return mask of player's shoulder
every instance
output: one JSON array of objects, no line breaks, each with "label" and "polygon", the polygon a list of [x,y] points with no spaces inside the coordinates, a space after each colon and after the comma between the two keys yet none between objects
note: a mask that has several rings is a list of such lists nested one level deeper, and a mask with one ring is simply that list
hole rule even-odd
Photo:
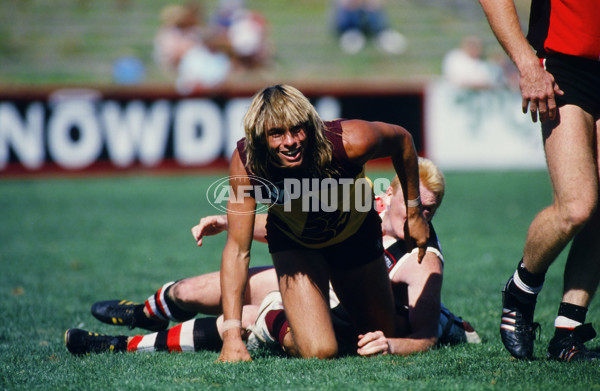
[{"label": "player's shoulder", "polygon": [[375,128],[372,122],[361,120],[354,120],[345,120],[341,122],[342,136],[341,138],[343,143],[344,148],[350,160],[356,161],[360,164],[364,164],[367,158],[374,146],[378,145],[379,141],[379,137],[376,136]]},{"label": "player's shoulder", "polygon": [[372,122],[364,120],[358,119],[340,119],[339,124],[345,135],[346,134],[352,135],[356,132],[360,132],[371,127],[372,126]]}]

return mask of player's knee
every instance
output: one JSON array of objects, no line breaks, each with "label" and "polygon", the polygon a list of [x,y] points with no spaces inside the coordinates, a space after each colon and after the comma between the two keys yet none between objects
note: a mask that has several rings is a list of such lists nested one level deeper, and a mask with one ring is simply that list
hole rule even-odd
[{"label": "player's knee", "polygon": [[328,359],[336,357],[338,353],[338,347],[336,341],[330,341],[328,342],[324,342],[317,344],[315,343],[308,346],[300,347],[299,346],[298,350],[302,358],[309,358]]},{"label": "player's knee", "polygon": [[595,199],[591,200],[580,199],[569,203],[561,208],[561,221],[563,226],[562,229],[567,235],[571,236],[580,230],[590,219],[595,213],[597,204]]},{"label": "player's knee", "polygon": [[184,279],[179,281],[174,284],[169,291],[169,295],[171,299],[178,305],[184,306],[188,303],[193,302],[194,296],[194,290],[188,280]]}]

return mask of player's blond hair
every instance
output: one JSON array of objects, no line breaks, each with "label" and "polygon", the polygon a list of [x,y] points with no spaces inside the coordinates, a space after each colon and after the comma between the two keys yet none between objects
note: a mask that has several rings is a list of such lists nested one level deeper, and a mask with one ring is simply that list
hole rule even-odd
[{"label": "player's blond hair", "polygon": [[245,150],[247,157],[246,167],[255,175],[270,179],[269,166],[278,164],[271,156],[268,150],[266,139],[266,131],[273,127],[291,128],[295,126],[302,125],[307,136],[307,143],[304,160],[308,173],[316,177],[322,178],[330,176],[334,171],[331,166],[332,156],[332,145],[325,136],[326,128],[322,120],[309,100],[298,90],[291,86],[282,84],[264,88],[255,95],[247,112],[244,117],[243,122],[246,137]]},{"label": "player's blond hair", "polygon": [[[426,158],[420,157],[418,158],[419,176],[420,182],[428,189],[434,193],[437,202],[437,206],[441,205],[445,191],[445,177],[439,168],[430,160]],[[397,175],[395,176],[391,185],[394,192],[401,186]]]}]

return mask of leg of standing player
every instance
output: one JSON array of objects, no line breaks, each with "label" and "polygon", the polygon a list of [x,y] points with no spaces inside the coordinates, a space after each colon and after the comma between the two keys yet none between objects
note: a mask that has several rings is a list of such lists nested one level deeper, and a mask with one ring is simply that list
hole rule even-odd
[{"label": "leg of standing player", "polygon": [[[546,271],[567,244],[580,232],[580,237],[574,241],[575,248],[569,257],[565,278],[564,295],[556,325],[558,329],[573,328],[583,323],[589,302],[595,291],[598,283],[598,275],[594,261],[584,254],[587,250],[577,248],[587,242],[586,229],[593,229],[598,199],[598,149],[597,128],[592,115],[573,105],[565,105],[559,108],[559,118],[543,125],[544,143],[549,171],[554,191],[554,202],[535,217],[529,229],[525,246],[523,260],[505,288],[504,313],[501,329],[503,341],[513,356],[520,358],[530,358],[533,352],[534,325],[533,316],[537,295],[542,287]],[[589,228],[585,228],[587,224],[592,224]],[[589,244],[593,254],[593,245]]]},{"label": "leg of standing player", "polygon": [[579,125],[591,130],[592,155],[595,159],[595,176],[591,182],[595,182],[596,197],[594,205],[595,209],[584,227],[578,232],[573,240],[565,268],[563,297],[555,321],[555,334],[548,347],[548,357],[552,359],[567,360],[565,361],[594,359],[598,355],[589,351],[582,344],[596,335],[590,324],[585,324],[587,309],[597,289],[600,279],[600,244],[598,240],[598,234],[600,230],[600,210],[597,206],[598,200],[598,186],[600,175],[600,163],[598,159],[599,142],[598,136],[600,120],[595,122],[588,113],[576,107],[566,106],[565,110],[571,108],[573,115],[581,121]]},{"label": "leg of standing player", "polygon": [[[597,207],[599,190],[600,166],[598,151],[599,147],[598,136],[600,121],[594,122],[592,116],[578,107],[567,105],[560,109],[561,115],[564,119],[564,129],[570,133],[576,133],[574,129],[586,129],[582,143],[586,144],[588,148],[582,148],[579,153],[574,152],[573,163],[570,168],[575,171],[578,181],[572,185],[580,199],[571,202],[578,205],[576,212],[572,213],[577,221],[587,221],[586,225],[576,236],[571,247],[564,275],[565,281],[563,301],[587,307],[592,299],[598,284],[598,270],[600,263],[598,237],[600,222],[600,213]],[[556,162],[556,166],[562,162]]]},{"label": "leg of standing player", "polygon": [[548,168],[554,191],[554,203],[536,216],[529,229],[524,251],[523,262],[528,271],[535,274],[545,273],[550,265],[573,237],[587,222],[595,210],[598,198],[598,187],[597,146],[594,121],[591,115],[585,112],[580,108],[569,104],[559,109],[559,119],[543,125]]}]

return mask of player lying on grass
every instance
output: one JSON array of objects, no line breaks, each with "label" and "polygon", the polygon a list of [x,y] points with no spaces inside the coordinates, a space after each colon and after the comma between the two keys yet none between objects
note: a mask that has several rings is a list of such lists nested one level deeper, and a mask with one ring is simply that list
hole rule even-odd
[{"label": "player lying on grass", "polygon": [[[441,203],[445,189],[444,176],[430,160],[419,158],[421,196],[425,216],[430,224],[430,237],[426,254],[420,265],[417,259],[418,248],[409,253],[403,236],[406,211],[401,188],[396,178],[385,195],[378,200],[384,235],[385,257],[395,297],[399,331],[396,338],[387,338],[380,332],[367,333],[358,340],[343,312],[337,305],[335,294],[330,290],[336,336],[344,347],[350,346],[361,355],[369,355],[377,353],[406,354],[425,351],[438,344],[450,344],[462,342],[479,342],[479,338],[468,323],[453,315],[440,303],[443,267],[443,257],[431,220]],[[219,271],[165,284],[143,304],[115,300],[98,302],[92,306],[92,314],[105,323],[143,328],[157,333],[129,337],[100,335],[77,329],[69,329],[66,334],[66,344],[70,352],[78,354],[110,350],[123,351],[145,351],[164,350],[173,351],[220,350],[223,316],[193,319],[198,313],[218,315],[221,310]],[[285,316],[280,314],[280,297],[268,293],[278,289],[277,277],[273,267],[250,268],[245,294],[242,323],[251,344],[285,342]],[[218,234],[227,228],[226,216],[211,216],[204,218],[191,230],[200,247],[204,236]],[[265,215],[257,215],[254,235],[257,240],[264,241]],[[183,323],[167,330],[170,320]],[[260,307],[261,321],[255,323],[262,299],[264,303]],[[294,353],[288,346],[288,353]]]}]

